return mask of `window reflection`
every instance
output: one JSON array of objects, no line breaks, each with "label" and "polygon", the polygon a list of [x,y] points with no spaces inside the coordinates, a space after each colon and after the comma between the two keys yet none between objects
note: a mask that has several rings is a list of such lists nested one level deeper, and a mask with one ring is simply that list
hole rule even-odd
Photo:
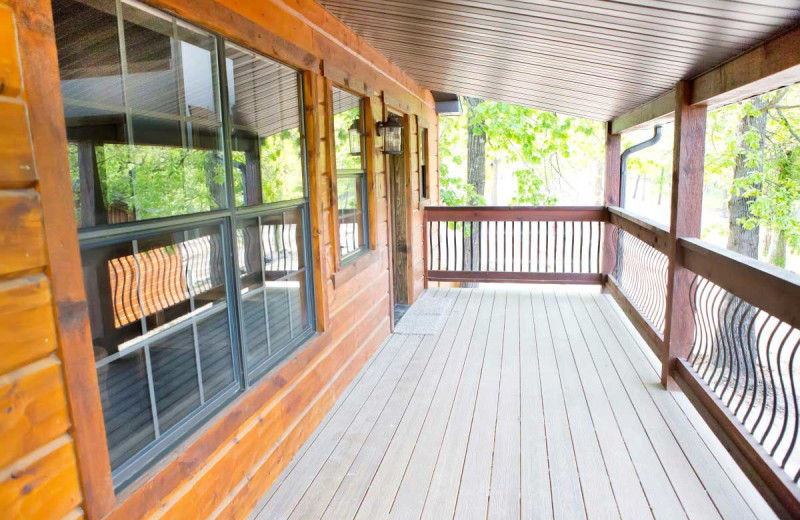
[{"label": "window reflection", "polygon": [[[84,282],[114,487],[119,491],[238,392],[244,382],[264,374],[311,335],[313,318],[312,290],[306,283],[307,200],[304,187],[301,98],[298,71],[226,43],[220,38],[132,0],[52,0],[75,211],[79,225]],[[239,205],[265,205],[235,218],[239,228],[230,228]],[[223,135],[232,138],[231,164],[224,163]],[[227,91],[230,111],[223,134],[222,93]],[[225,45],[225,76],[218,75],[219,48]],[[241,295],[227,285],[241,275]],[[193,214],[190,219],[162,220],[166,217]],[[273,206],[266,204],[288,200],[295,202]],[[146,220],[135,226],[118,224]]]},{"label": "window reflection", "polygon": [[80,2],[57,0],[53,8],[70,156],[70,169],[78,224],[84,227],[194,213],[225,207],[226,203],[221,137],[221,123],[217,97],[216,46],[214,37],[140,5],[122,4],[123,25],[120,32],[114,1],[105,0]]},{"label": "window reflection", "polygon": [[366,247],[366,230],[368,223],[366,210],[367,202],[367,189],[364,150],[364,146],[359,147],[356,153],[351,152],[350,139],[350,129],[355,126],[360,128],[362,135],[364,121],[361,100],[356,96],[334,87],[333,92],[333,113],[337,175],[338,212],[339,230],[339,246],[342,260]]},{"label": "window reflection", "polygon": [[355,121],[363,130],[363,122],[360,98],[340,89],[333,87],[333,108],[336,166],[337,170],[346,170],[351,169],[364,170],[362,146],[358,154],[351,154],[349,131]]},{"label": "window reflection", "polygon": [[302,214],[299,208],[260,216],[242,222],[237,232],[240,275],[242,290],[243,324],[245,340],[245,357],[250,373],[256,375],[269,369],[282,359],[295,339],[312,327],[308,313],[304,255],[302,237],[303,229]]},{"label": "window reflection", "polygon": [[226,70],[229,87],[229,98],[232,128],[232,154],[237,205],[251,205],[297,199],[304,197],[299,85],[299,73],[286,66],[230,44],[226,44]]},{"label": "window reflection", "polygon": [[83,250],[82,256],[85,288],[89,307],[92,335],[112,467],[116,468],[146,444],[163,435],[234,382],[234,374],[224,275],[224,254],[219,226],[166,233]]}]

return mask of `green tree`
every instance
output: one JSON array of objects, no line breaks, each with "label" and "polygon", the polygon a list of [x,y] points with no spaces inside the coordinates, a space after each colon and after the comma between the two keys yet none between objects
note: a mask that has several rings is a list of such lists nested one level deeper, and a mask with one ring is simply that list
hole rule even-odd
[{"label": "green tree", "polygon": [[[510,104],[488,101],[476,102],[474,98],[466,98],[463,104],[468,107],[466,115],[458,117],[445,117],[440,120],[440,167],[442,178],[442,200],[462,202],[471,193],[451,170],[463,165],[465,156],[472,157],[467,141],[470,136],[485,147],[485,160],[498,160],[519,166],[513,172],[517,189],[511,203],[521,205],[551,205],[557,202],[557,193],[567,190],[579,193],[586,189],[584,185],[573,185],[568,170],[597,167],[602,161],[604,127],[601,123]],[[471,181],[473,174],[468,173],[466,182],[474,187],[477,195],[484,195],[482,187]],[[478,171],[468,166],[468,172]]]}]

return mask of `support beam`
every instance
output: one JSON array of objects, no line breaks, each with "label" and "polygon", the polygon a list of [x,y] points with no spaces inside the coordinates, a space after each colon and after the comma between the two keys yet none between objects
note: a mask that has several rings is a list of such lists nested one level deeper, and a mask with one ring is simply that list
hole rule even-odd
[{"label": "support beam", "polygon": [[786,86],[800,82],[800,28],[797,28],[701,75],[692,81],[691,104],[704,104],[713,107],[731,103]]},{"label": "support beam", "polygon": [[[691,81],[689,87],[692,92],[690,105],[702,104],[712,108],[732,103],[763,93],[800,82],[800,27],[763,44],[699,76]],[[656,124],[661,124],[674,120],[674,100],[677,92],[673,89],[628,112],[615,118],[611,122],[611,133],[618,133]]]},{"label": "support beam", "polygon": [[611,132],[617,134],[647,126],[651,126],[671,121],[674,117],[675,101],[676,90],[674,88],[653,99],[631,111],[612,120],[611,125]]},{"label": "support beam", "polygon": [[670,233],[667,251],[669,262],[667,284],[666,316],[664,336],[664,350],[662,358],[662,385],[672,389],[677,388],[671,378],[672,364],[677,358],[686,358],[692,343],[693,321],[689,297],[692,273],[680,265],[678,239],[683,238],[696,238],[700,236],[703,180],[706,113],[706,105],[691,105],[691,84],[682,80],[676,87],[676,95]]},{"label": "support beam", "polygon": [[[612,132],[612,123],[608,123],[607,128],[606,146],[605,173],[604,205],[608,207],[613,206],[620,206],[620,184],[621,162],[621,135]],[[616,262],[617,242],[613,237],[611,231],[612,225],[606,222],[603,243],[602,275],[607,275],[612,272]]]}]

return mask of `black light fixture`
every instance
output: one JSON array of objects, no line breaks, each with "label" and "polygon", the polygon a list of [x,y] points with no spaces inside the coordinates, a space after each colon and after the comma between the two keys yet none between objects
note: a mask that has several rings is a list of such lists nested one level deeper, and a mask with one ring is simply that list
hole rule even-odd
[{"label": "black light fixture", "polygon": [[384,140],[383,153],[396,155],[403,153],[403,141],[402,137],[403,121],[401,117],[393,113],[389,113],[387,120],[376,124],[377,133],[379,136],[384,135]]},{"label": "black light fixture", "polygon": [[359,118],[356,118],[353,122],[348,131],[349,133],[349,141],[350,155],[360,156],[362,152],[362,142],[361,123]]}]

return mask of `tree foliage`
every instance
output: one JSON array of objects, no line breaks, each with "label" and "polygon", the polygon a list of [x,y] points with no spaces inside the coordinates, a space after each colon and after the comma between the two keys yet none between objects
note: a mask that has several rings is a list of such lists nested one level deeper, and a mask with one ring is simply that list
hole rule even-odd
[{"label": "tree foliage", "polygon": [[602,159],[604,127],[602,123],[506,103],[484,101],[476,106],[471,106],[465,115],[456,117],[444,117],[440,119],[440,186],[442,202],[446,204],[482,204],[483,200],[475,196],[468,183],[454,171],[462,167],[466,153],[465,130],[470,122],[480,125],[486,136],[486,155],[488,161],[500,160],[514,167],[513,173],[516,183],[516,193],[511,202],[516,205],[552,205],[558,203],[558,194],[571,190],[578,193],[587,186],[576,185],[570,174],[572,170],[590,167]]},{"label": "tree foliage", "polygon": [[[764,249],[768,259],[781,266],[785,265],[786,247],[796,254],[800,254],[800,138],[797,133],[800,128],[800,87],[793,86],[759,97],[760,105],[755,102],[756,98],[722,108],[709,113],[705,172],[706,194],[721,191],[727,198],[742,197],[748,201],[747,214],[736,223],[746,229],[761,227],[766,231]],[[741,126],[741,121],[766,115],[768,121],[763,129]],[[734,180],[732,173],[738,160],[747,168],[748,175]]]}]

